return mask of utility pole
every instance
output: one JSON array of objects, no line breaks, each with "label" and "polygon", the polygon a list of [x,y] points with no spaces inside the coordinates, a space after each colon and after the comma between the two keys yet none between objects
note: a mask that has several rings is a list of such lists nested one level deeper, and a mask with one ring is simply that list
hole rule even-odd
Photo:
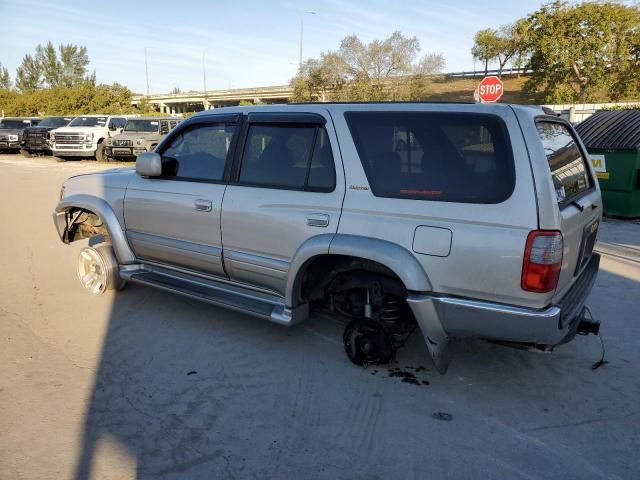
[{"label": "utility pole", "polygon": [[146,96],[148,97],[150,96],[149,85],[149,75],[148,68],[147,49],[148,47],[145,46],[144,49],[145,64],[146,84]]},{"label": "utility pole", "polygon": [[203,78],[203,88],[206,96],[207,87],[206,78],[206,77],[205,54],[206,56],[205,52],[203,52],[202,56],[202,60]]},{"label": "utility pole", "polygon": [[314,15],[317,13],[310,11],[302,12],[304,11],[302,11],[299,13],[300,17],[300,33],[299,56],[299,68],[300,68],[302,64],[303,54],[303,45],[304,25],[304,14],[309,14]]}]

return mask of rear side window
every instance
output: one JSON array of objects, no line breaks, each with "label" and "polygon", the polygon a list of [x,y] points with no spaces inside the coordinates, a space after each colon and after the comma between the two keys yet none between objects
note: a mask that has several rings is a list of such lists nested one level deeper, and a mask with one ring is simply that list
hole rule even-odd
[{"label": "rear side window", "polygon": [[573,136],[567,127],[559,122],[537,122],[537,127],[550,168],[558,203],[566,203],[576,196],[590,188],[590,181],[585,161],[577,145]]},{"label": "rear side window", "polygon": [[345,116],[363,166],[374,195],[381,197],[469,203],[500,203],[510,196],[515,185],[512,153],[505,125],[499,118],[492,115],[461,113],[418,112],[347,112]]},{"label": "rear side window", "polygon": [[332,191],[335,184],[335,170],[331,148],[325,129],[315,125],[253,124],[249,129],[243,154],[239,180],[241,184],[278,188],[313,191]]}]

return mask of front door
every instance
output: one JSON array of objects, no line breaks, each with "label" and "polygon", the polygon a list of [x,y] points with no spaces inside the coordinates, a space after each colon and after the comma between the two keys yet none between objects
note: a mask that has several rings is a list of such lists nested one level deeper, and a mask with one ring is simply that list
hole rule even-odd
[{"label": "front door", "polygon": [[250,113],[240,161],[234,174],[233,182],[227,187],[222,214],[222,225],[225,266],[230,277],[237,281],[267,288],[283,295],[290,263],[299,247],[313,236],[336,232],[344,193],[344,176],[342,170],[337,171],[333,156],[338,150],[334,132],[325,126],[323,116],[304,114],[279,114],[265,113]]},{"label": "front door", "polygon": [[163,157],[163,176],[156,178],[136,177],[129,185],[126,193],[124,209],[127,237],[137,258],[223,277],[225,273],[223,265],[220,221],[222,202],[226,186],[224,175],[227,157],[236,128],[234,121],[224,121],[221,116],[219,119],[188,125],[172,134],[158,152]]}]

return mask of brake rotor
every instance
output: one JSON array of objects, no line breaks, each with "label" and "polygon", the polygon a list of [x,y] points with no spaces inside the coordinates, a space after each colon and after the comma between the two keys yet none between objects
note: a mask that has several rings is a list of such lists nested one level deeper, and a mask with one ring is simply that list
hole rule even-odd
[{"label": "brake rotor", "polygon": [[382,324],[370,319],[358,319],[350,322],[345,329],[343,339],[345,350],[349,358],[354,364],[362,366],[371,365],[387,364],[393,359],[396,350],[394,346],[392,338]]}]

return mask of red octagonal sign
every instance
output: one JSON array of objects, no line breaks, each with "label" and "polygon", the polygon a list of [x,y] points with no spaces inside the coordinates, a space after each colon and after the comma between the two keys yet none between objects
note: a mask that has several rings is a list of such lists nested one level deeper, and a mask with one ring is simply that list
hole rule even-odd
[{"label": "red octagonal sign", "polygon": [[479,84],[477,89],[478,95],[481,101],[485,103],[489,103],[498,101],[502,97],[504,89],[502,81],[496,76],[488,76],[483,78]]}]

